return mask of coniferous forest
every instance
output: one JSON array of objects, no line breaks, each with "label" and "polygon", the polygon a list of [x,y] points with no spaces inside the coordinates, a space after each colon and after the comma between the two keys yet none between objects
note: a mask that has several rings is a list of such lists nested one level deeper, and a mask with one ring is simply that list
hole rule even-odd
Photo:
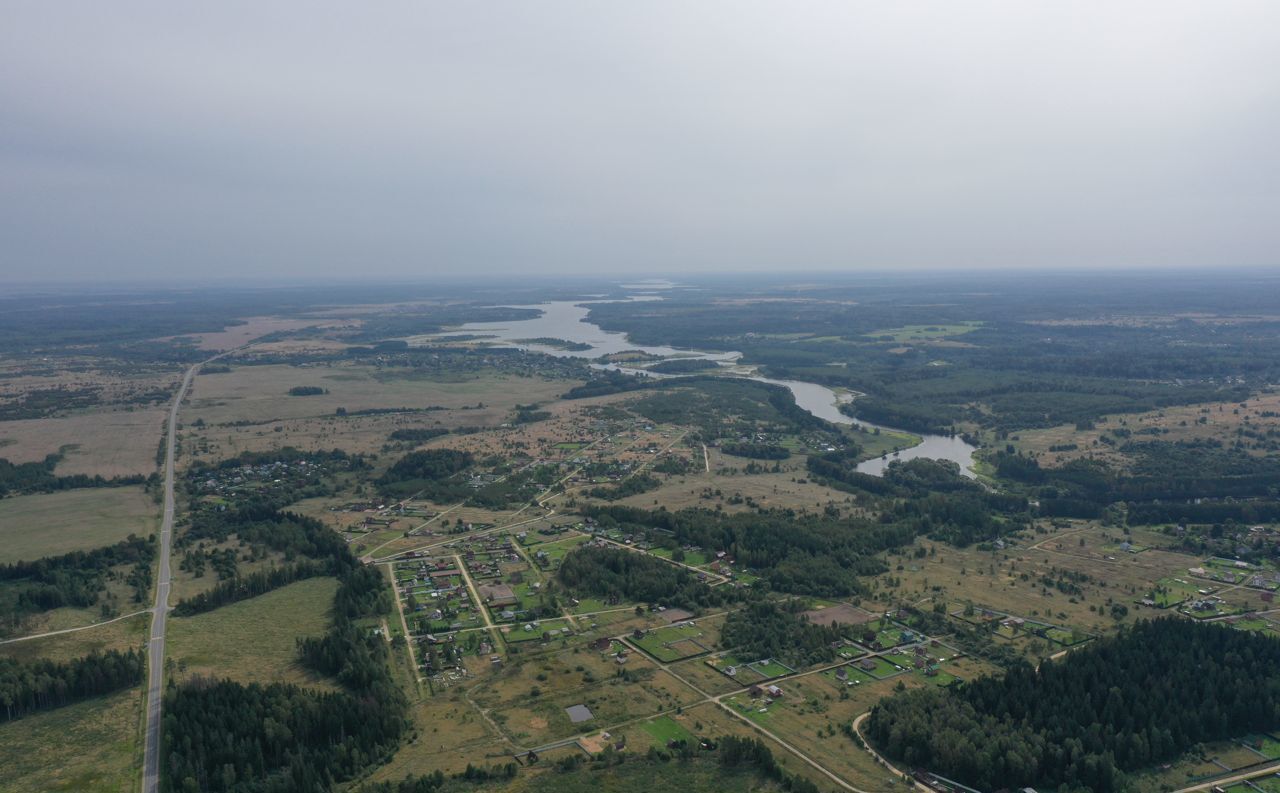
[{"label": "coniferous forest", "polygon": [[143,653],[137,650],[125,651],[110,650],[104,653],[95,653],[66,662],[55,662],[43,659],[27,662],[0,657],[0,703],[4,708],[4,720],[16,719],[35,711],[65,706],[81,700],[114,692],[137,684],[142,680],[145,668]]},{"label": "coniferous forest", "polygon": [[1000,677],[984,677],[955,689],[923,688],[885,698],[872,710],[865,735],[883,754],[910,767],[929,770],[981,789],[1034,786],[1104,792],[1125,789],[1124,773],[1173,759],[1196,744],[1240,736],[1273,728],[1280,720],[1280,639],[1176,618],[1141,621],[1114,637],[1101,640],[1058,661],[1047,660],[1037,669],[1021,664]]}]

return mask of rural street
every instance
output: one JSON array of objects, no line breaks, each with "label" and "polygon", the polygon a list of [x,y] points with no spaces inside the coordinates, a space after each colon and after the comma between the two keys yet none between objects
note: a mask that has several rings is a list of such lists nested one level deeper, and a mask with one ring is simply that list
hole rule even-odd
[{"label": "rural street", "polygon": [[165,457],[164,496],[164,509],[160,535],[160,563],[148,650],[148,665],[149,673],[146,708],[144,759],[142,789],[143,793],[157,793],[159,776],[161,709],[163,690],[163,670],[166,623],[170,585],[170,547],[174,519],[175,457],[178,410],[201,363],[188,369],[174,398],[169,416]]}]

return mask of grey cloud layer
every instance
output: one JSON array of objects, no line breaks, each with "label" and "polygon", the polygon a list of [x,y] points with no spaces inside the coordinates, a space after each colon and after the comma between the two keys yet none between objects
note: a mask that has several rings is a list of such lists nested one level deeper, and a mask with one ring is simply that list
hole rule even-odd
[{"label": "grey cloud layer", "polygon": [[270,3],[8,2],[0,43],[0,278],[158,275],[429,275],[434,272],[881,268],[894,267],[1246,266],[1279,264],[1280,4],[1271,2],[605,3]]}]

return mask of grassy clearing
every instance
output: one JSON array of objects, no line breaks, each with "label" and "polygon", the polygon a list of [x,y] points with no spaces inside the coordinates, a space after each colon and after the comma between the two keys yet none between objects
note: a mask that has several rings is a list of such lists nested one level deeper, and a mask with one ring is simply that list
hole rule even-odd
[{"label": "grassy clearing", "polygon": [[657,740],[662,745],[679,740],[692,741],[694,736],[680,724],[667,715],[641,725],[643,729]]},{"label": "grassy clearing", "polygon": [[446,696],[428,697],[411,703],[410,714],[417,730],[416,735],[396,752],[389,763],[376,769],[372,777],[374,781],[400,781],[407,775],[426,775],[438,769],[448,774],[462,772],[469,763],[485,766],[510,760],[510,746],[494,735],[474,708],[467,704],[459,689]]},{"label": "grassy clearing", "polygon": [[258,597],[224,606],[213,611],[186,618],[171,618],[168,631],[167,650],[169,659],[176,663],[178,677],[200,674],[229,678],[244,682],[290,682],[316,685],[317,677],[297,664],[296,638],[321,635],[327,628],[337,581],[331,578],[317,578],[298,582]]},{"label": "grassy clearing", "polygon": [[0,644],[0,656],[24,660],[46,658],[56,661],[66,661],[83,656],[93,651],[104,651],[112,649],[124,650],[144,645],[151,615],[144,613],[126,619],[83,630],[19,642]]},{"label": "grassy clearing", "polygon": [[53,493],[0,499],[0,563],[28,560],[101,547],[123,540],[130,534],[146,536],[155,532],[158,526],[159,508],[141,486],[114,488],[89,488]]},{"label": "grassy clearing", "polygon": [[19,793],[34,791],[98,791],[109,793],[136,790],[140,768],[139,725],[142,696],[141,687],[105,697],[94,699],[0,725],[0,791]]}]

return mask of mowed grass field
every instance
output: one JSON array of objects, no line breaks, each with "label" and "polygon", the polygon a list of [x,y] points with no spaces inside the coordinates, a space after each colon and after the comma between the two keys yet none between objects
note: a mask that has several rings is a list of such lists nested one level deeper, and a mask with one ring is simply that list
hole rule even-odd
[{"label": "mowed grass field", "polygon": [[137,790],[141,759],[139,741],[142,692],[141,687],[0,724],[0,792],[29,793],[33,791],[92,791],[103,793],[121,793]]},{"label": "mowed grass field", "polygon": [[176,675],[179,679],[194,675],[224,677],[243,682],[288,682],[311,685],[323,684],[316,676],[297,663],[296,638],[323,635],[329,624],[329,615],[337,585],[334,578],[316,578],[298,582],[260,596],[230,604],[206,613],[184,618],[172,617],[169,622],[166,646],[168,658],[178,665]]},{"label": "mowed grass field", "polygon": [[123,540],[131,533],[146,537],[158,529],[160,509],[141,486],[117,488],[92,488],[0,499],[0,563],[28,560],[101,547]]}]

